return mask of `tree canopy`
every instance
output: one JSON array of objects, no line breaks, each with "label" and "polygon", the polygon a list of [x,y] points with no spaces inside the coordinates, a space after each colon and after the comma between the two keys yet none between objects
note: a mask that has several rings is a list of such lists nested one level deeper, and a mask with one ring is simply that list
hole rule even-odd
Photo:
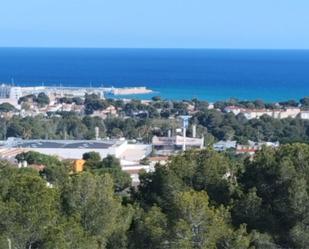
[{"label": "tree canopy", "polygon": [[165,166],[157,164],[155,172],[141,172],[140,177],[140,185],[135,189],[128,190],[130,177],[121,171],[118,160],[110,156],[102,159],[95,153],[85,154],[86,168],[84,172],[72,174],[65,162],[61,162],[55,158],[35,153],[22,154],[17,158],[33,163],[44,163],[49,172],[40,173],[30,168],[18,168],[5,161],[0,161],[0,248],[8,248],[10,243],[12,248],[25,249],[56,248],[73,249],[77,248],[86,249],[90,248],[107,249],[157,249],[165,248],[204,249],[277,249],[281,248],[304,249],[309,243],[309,145],[296,143],[284,145],[277,149],[264,148],[252,158],[232,157],[228,154],[216,152],[210,149],[195,151],[189,151],[171,158]]}]

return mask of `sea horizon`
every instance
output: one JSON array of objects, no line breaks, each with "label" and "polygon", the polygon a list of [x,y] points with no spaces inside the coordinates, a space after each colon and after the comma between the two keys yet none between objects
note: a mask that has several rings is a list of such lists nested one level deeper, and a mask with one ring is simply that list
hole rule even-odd
[{"label": "sea horizon", "polygon": [[270,51],[309,51],[309,48],[283,48],[273,47],[275,48],[267,47],[264,48],[260,47],[255,47],[257,48],[251,47],[246,48],[244,47],[105,47],[75,46],[0,46],[0,49],[86,49],[97,49],[108,50],[112,49],[117,50],[238,50],[242,51],[243,50]]},{"label": "sea horizon", "polygon": [[231,98],[246,100],[261,99],[265,101],[281,101],[291,99],[298,99],[309,95],[309,50],[305,49],[223,49],[191,48],[79,48],[13,47],[0,47],[0,83],[13,83],[19,86],[38,86],[43,84],[46,86],[91,87],[134,87],[144,86],[154,91],[154,94],[127,96],[122,97],[148,99],[157,94],[165,99],[178,100],[196,98],[211,101],[223,100]]}]

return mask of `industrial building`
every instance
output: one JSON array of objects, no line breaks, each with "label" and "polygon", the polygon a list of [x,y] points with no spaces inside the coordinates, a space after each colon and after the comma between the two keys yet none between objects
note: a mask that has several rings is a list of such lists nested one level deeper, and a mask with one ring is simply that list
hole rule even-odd
[{"label": "industrial building", "polygon": [[127,146],[127,140],[24,140],[17,138],[10,138],[2,143],[2,147],[6,148],[19,149],[24,149],[30,151],[34,151],[45,154],[58,156],[59,158],[66,159],[81,159],[84,153],[91,151],[98,152],[103,159],[108,155],[112,155],[116,157],[120,157],[122,153],[126,150]]},{"label": "industrial building", "polygon": [[152,144],[156,154],[161,155],[171,155],[178,151],[183,151],[184,149],[183,150],[184,147],[188,149],[198,148],[200,149],[204,147],[204,138],[193,138],[180,136],[176,135],[178,136],[170,137],[160,137],[154,136],[152,140]]},{"label": "industrial building", "polygon": [[196,126],[194,123],[192,126],[192,137],[187,137],[187,130],[189,126],[189,120],[192,116],[180,116],[180,117],[182,121],[183,125],[182,129],[180,129],[182,132],[182,136],[177,135],[175,136],[171,136],[171,132],[170,130],[167,137],[159,137],[155,136],[152,138],[152,142],[153,148],[156,154],[159,155],[172,155],[176,152],[182,151],[186,151],[186,149],[190,149],[197,148],[202,149],[204,146],[204,138],[196,138]]},{"label": "industrial building", "polygon": [[[123,139],[107,140],[39,140],[23,140],[19,138],[9,138],[5,141],[0,141],[0,158],[14,162],[16,155],[24,152],[33,151],[48,155],[55,156],[61,159],[71,159],[78,160],[82,159],[84,153],[91,152],[96,152],[100,154],[101,158],[104,158],[110,155],[114,156],[120,160],[121,166],[124,171],[130,174],[134,185],[138,184],[139,180],[138,177],[138,173],[140,170],[144,170],[148,172],[154,170],[153,166],[140,165],[140,160],[148,156],[152,151],[152,146],[148,144],[129,144],[127,140]],[[76,172],[80,171],[81,166],[76,164]]]}]

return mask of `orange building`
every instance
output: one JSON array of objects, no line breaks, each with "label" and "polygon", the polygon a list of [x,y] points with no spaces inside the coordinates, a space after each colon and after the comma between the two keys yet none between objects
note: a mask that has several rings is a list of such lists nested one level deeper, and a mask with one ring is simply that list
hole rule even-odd
[{"label": "orange building", "polygon": [[73,172],[76,173],[82,172],[84,169],[84,165],[86,161],[81,159],[77,160],[75,160],[73,164]]}]

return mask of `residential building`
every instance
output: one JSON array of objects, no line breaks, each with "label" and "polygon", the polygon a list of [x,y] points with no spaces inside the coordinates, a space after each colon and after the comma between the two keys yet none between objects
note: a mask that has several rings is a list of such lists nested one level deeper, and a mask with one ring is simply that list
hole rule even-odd
[{"label": "residential building", "polygon": [[279,142],[260,142],[248,141],[248,144],[246,145],[242,145],[238,144],[236,147],[236,154],[245,154],[254,155],[257,151],[261,150],[263,146],[275,148],[277,148],[281,145],[280,144]]},{"label": "residential building", "polygon": [[235,106],[228,106],[224,108],[224,112],[229,113],[231,112],[235,114],[236,115],[241,114],[239,113],[243,113],[247,110],[244,108],[243,108]]},{"label": "residential building", "polygon": [[237,142],[236,141],[232,141],[228,140],[229,141],[220,141],[214,144],[213,146],[214,150],[219,151],[226,151],[228,149],[236,149]]},{"label": "residential building", "polygon": [[252,119],[258,119],[262,117],[263,115],[267,115],[274,118],[278,119],[291,118],[295,118],[301,113],[301,109],[297,107],[291,107],[283,109],[273,109],[275,110],[267,109],[253,109],[243,108],[235,106],[229,106],[224,108],[224,111],[228,113],[231,112],[237,115],[241,113],[249,120]]}]

